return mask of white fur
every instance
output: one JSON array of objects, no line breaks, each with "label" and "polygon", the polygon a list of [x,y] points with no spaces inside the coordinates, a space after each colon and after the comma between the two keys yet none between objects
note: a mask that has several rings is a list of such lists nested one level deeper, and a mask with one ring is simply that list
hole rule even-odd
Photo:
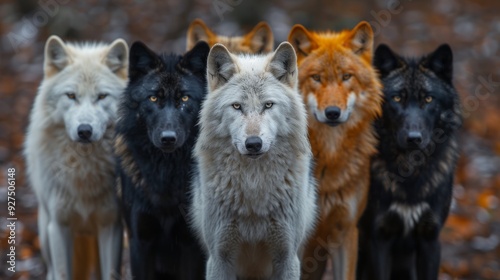
[{"label": "white fur", "polygon": [[[28,178],[36,194],[39,204],[39,231],[42,253],[48,267],[47,279],[72,279],[72,236],[78,232],[97,235],[101,262],[102,279],[110,279],[119,274],[122,232],[119,210],[114,193],[114,159],[112,153],[112,140],[118,100],[126,84],[126,78],[118,77],[117,73],[126,74],[128,55],[128,48],[124,40],[118,40],[110,45],[99,44],[77,45],[64,44],[58,37],[54,36],[47,41],[45,60],[45,77],[40,86],[31,114],[24,151],[27,163]],[[91,143],[78,143],[77,127],[81,124],[89,124],[93,129]],[[74,93],[77,99],[71,100],[65,93]],[[98,100],[99,93],[109,94],[104,99]]]},{"label": "white fur", "polygon": [[425,211],[429,209],[429,205],[425,202],[414,205],[407,205],[399,203],[393,202],[388,210],[398,214],[404,222],[405,226],[405,234],[409,233],[419,221],[421,216]]},{"label": "white fur", "polygon": [[[310,93],[307,96],[307,101],[309,108],[310,112],[314,115],[319,122],[324,123],[329,122],[325,114],[325,111],[318,108],[318,104],[314,94]],[[347,101],[346,108],[341,110],[341,116],[336,120],[340,123],[345,123],[350,117],[356,103],[356,93],[351,92],[348,97]]]},{"label": "white fur", "polygon": [[[192,207],[193,224],[208,252],[207,280],[234,280],[237,276],[245,278],[296,280],[300,279],[300,260],[299,251],[313,227],[316,215],[316,197],[314,181],[311,175],[311,151],[307,135],[306,111],[297,88],[297,70],[295,54],[290,44],[284,42],[274,53],[267,56],[233,56],[221,45],[214,46],[209,55],[207,72],[209,87],[209,93],[202,107],[200,120],[201,130],[194,152],[198,162],[198,173],[193,185],[194,199]],[[248,136],[260,136],[263,142],[262,155],[256,159],[248,158],[244,142]],[[270,102],[274,104],[270,109],[264,109],[265,104]],[[241,104],[241,110],[233,109],[235,103]]]}]

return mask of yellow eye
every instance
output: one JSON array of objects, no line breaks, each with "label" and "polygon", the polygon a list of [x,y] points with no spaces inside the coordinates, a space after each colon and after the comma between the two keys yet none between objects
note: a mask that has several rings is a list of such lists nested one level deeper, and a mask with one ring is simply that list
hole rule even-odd
[{"label": "yellow eye", "polygon": [[311,76],[312,79],[317,82],[320,82],[321,79],[319,74],[315,74]]},{"label": "yellow eye", "polygon": [[237,110],[240,110],[241,109],[241,105],[239,103],[236,103],[232,104],[233,108]]},{"label": "yellow eye", "polygon": [[344,73],[342,77],[343,81],[345,81],[349,80],[352,76],[352,74],[346,73],[345,75]]},{"label": "yellow eye", "polygon": [[265,104],[265,108],[268,109],[272,107],[274,103],[270,102],[269,102]]},{"label": "yellow eye", "polygon": [[184,96],[180,99],[184,102],[187,102],[189,100],[189,96]]},{"label": "yellow eye", "polygon": [[432,102],[433,99],[432,96],[426,96],[425,98],[425,102],[428,103]]},{"label": "yellow eye", "polygon": [[68,98],[73,100],[77,98],[76,97],[75,93],[66,93],[66,94]]},{"label": "yellow eye", "polygon": [[99,94],[98,96],[98,100],[102,100],[106,98],[108,95],[109,94]]},{"label": "yellow eye", "polygon": [[150,96],[149,99],[151,102],[157,102],[158,99],[157,96]]},{"label": "yellow eye", "polygon": [[399,96],[393,96],[392,99],[396,102],[400,102],[401,101],[401,97]]}]

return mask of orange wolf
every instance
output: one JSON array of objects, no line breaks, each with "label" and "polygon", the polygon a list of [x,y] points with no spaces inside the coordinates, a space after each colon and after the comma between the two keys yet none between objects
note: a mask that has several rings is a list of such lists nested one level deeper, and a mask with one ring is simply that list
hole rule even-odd
[{"label": "orange wolf", "polygon": [[251,54],[262,53],[268,53],[274,50],[274,42],[272,30],[267,23],[263,22],[258,23],[250,32],[243,36],[238,36],[230,37],[217,35],[210,29],[206,25],[201,19],[195,19],[190,25],[187,34],[187,42],[186,47],[188,51],[199,41],[206,41],[211,47],[217,43],[222,43],[231,53],[247,53]]},{"label": "orange wolf", "polygon": [[329,254],[332,258],[335,280],[354,280],[357,257],[358,232],[357,223],[366,205],[369,185],[370,157],[375,153],[377,141],[372,122],[381,112],[382,93],[377,74],[371,64],[373,49],[373,30],[367,22],[361,22],[353,30],[346,30],[339,33],[332,32],[318,33],[309,31],[301,25],[295,25],[290,32],[288,39],[293,45],[297,53],[299,69],[299,85],[308,109],[309,119],[309,135],[316,163],[314,172],[318,182],[320,218],[315,232],[310,239],[305,249],[302,261],[302,279],[321,279]]}]

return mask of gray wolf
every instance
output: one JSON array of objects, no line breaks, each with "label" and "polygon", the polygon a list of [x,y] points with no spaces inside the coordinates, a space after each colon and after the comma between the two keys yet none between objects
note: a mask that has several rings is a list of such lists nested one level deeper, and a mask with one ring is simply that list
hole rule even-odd
[{"label": "gray wolf", "polygon": [[294,46],[298,55],[300,89],[309,110],[309,135],[315,162],[315,174],[319,187],[319,200],[320,216],[317,228],[309,240],[303,259],[303,279],[321,279],[329,256],[332,256],[334,279],[340,280],[354,280],[356,271],[358,234],[357,223],[366,205],[369,185],[370,159],[375,152],[377,141],[372,124],[381,111],[382,94],[381,85],[376,72],[372,65],[373,45],[373,30],[367,22],[360,22],[354,29],[337,32],[313,32],[300,25],[294,26],[290,32],[288,39]]},{"label": "gray wolf", "polygon": [[73,241],[79,234],[94,236],[97,240],[100,263],[101,279],[110,279],[119,275],[121,259],[122,235],[121,217],[115,195],[115,163],[112,151],[113,139],[118,102],[127,83],[128,47],[124,40],[119,39],[110,44],[65,44],[58,36],[52,36],[46,41],[44,64],[44,78],[41,84],[32,109],[26,139],[24,153],[26,158],[28,178],[35,192],[39,205],[38,217],[39,235],[43,257],[47,265],[48,274],[46,279],[71,279],[73,269],[80,270],[79,265],[72,267]]},{"label": "gray wolf", "polygon": [[119,110],[119,119],[116,130],[115,152],[118,157],[119,190],[124,217],[127,225],[130,248],[132,276],[136,279],[189,279],[198,280],[204,278],[205,258],[204,251],[188,225],[187,209],[191,198],[189,194],[193,162],[192,151],[198,132],[197,122],[201,103],[206,94],[206,64],[209,47],[205,42],[201,42],[183,56],[172,54],[156,54],[140,41],[131,45],[129,68],[129,82]]},{"label": "gray wolf", "polygon": [[459,154],[457,132],[461,124],[461,117],[459,99],[452,83],[452,51],[448,45],[442,45],[433,52],[420,58],[407,58],[396,55],[387,45],[380,45],[375,52],[374,64],[379,71],[384,85],[383,115],[374,123],[380,139],[377,154],[372,158],[370,196],[366,210],[360,221],[360,240],[359,279],[375,279],[379,280],[398,279],[438,279],[440,256],[439,234],[448,215],[452,194],[454,172]]},{"label": "gray wolf", "polygon": [[311,151],[307,136],[307,124],[305,107],[297,90],[297,75],[296,56],[292,46],[284,41],[272,55],[232,55],[222,44],[216,44],[210,51],[207,64],[207,79],[209,91],[200,114],[200,135],[195,146],[195,152],[198,168],[193,186],[194,198],[191,212],[193,224],[209,255],[207,263],[207,280],[262,279],[298,280],[300,276],[300,250],[314,224],[316,212],[315,199],[315,187],[311,172]]},{"label": "gray wolf", "polygon": [[267,23],[263,22],[258,23],[250,32],[243,36],[231,36],[231,37],[219,35],[215,33],[200,19],[196,19],[189,26],[187,34],[187,42],[186,46],[189,51],[198,41],[205,41],[211,46],[217,43],[223,44],[230,52],[235,53],[259,54],[272,52],[274,48],[274,42],[272,30]]}]

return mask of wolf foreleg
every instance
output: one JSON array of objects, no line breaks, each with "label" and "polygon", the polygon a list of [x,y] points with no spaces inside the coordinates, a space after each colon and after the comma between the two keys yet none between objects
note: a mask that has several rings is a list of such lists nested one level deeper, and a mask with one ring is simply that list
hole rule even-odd
[{"label": "wolf foreleg", "polygon": [[73,243],[71,230],[68,226],[59,224],[54,218],[48,225],[48,237],[50,249],[50,258],[52,262],[54,279],[59,280],[66,280],[72,278],[72,267]]},{"label": "wolf foreleg", "polygon": [[99,250],[99,254],[101,266],[102,280],[116,280],[120,279],[121,259],[122,245],[122,241],[123,235],[122,226],[119,220],[114,223],[114,224],[103,226],[99,229],[98,236]]}]

